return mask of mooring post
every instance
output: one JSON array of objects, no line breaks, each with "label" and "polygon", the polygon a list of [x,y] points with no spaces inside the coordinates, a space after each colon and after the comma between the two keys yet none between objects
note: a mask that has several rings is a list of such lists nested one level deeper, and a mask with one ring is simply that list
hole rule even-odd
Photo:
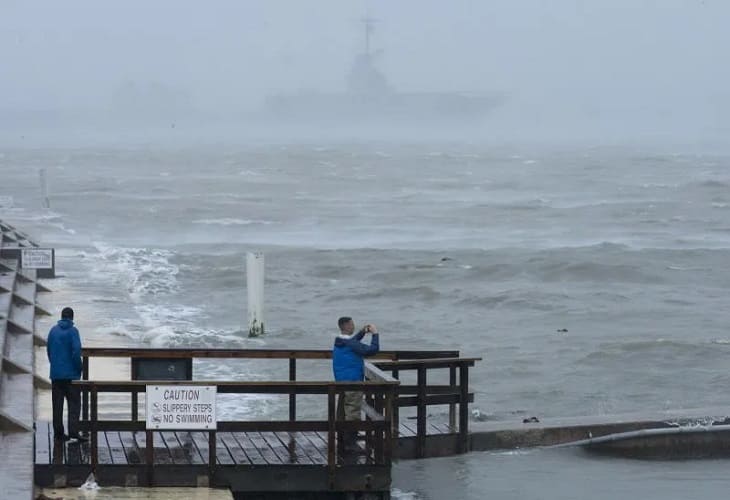
[{"label": "mooring post", "polygon": [[248,252],[246,258],[247,285],[248,301],[248,315],[249,337],[256,337],[265,334],[264,307],[264,254],[260,252]]},{"label": "mooring post", "polygon": [[45,168],[41,168],[39,172],[39,178],[41,193],[43,201],[43,208],[50,209],[50,203],[48,193],[46,170]]}]

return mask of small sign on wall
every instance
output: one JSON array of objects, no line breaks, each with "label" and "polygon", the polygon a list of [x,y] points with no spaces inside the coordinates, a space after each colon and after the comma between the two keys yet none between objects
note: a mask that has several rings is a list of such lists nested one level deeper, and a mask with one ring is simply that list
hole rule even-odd
[{"label": "small sign on wall", "polygon": [[192,430],[213,430],[217,429],[216,406],[216,398],[217,390],[216,386],[154,385],[147,385],[146,390],[146,429]]},{"label": "small sign on wall", "polygon": [[27,269],[53,269],[54,265],[53,248],[48,248],[28,247],[21,249],[21,267]]}]

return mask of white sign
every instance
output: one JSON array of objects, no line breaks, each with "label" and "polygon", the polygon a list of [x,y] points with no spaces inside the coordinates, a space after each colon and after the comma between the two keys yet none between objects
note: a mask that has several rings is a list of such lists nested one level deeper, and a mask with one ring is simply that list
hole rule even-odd
[{"label": "white sign", "polygon": [[147,385],[146,390],[146,429],[162,429],[191,430],[198,429],[215,430],[217,426],[216,411],[216,398],[217,390],[216,386],[162,385]]},{"label": "white sign", "polygon": [[53,269],[53,249],[47,248],[28,247],[26,248],[22,248],[21,255],[21,267],[27,269]]}]

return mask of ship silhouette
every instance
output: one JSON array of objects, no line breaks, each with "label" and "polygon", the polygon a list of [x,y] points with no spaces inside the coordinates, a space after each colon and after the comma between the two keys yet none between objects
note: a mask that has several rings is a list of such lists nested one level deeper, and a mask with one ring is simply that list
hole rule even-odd
[{"label": "ship silhouette", "polygon": [[266,99],[265,110],[269,117],[291,123],[305,122],[366,124],[389,123],[410,123],[427,124],[450,123],[472,123],[483,118],[502,101],[502,96],[494,92],[486,93],[462,92],[401,92],[394,88],[376,65],[377,52],[371,51],[371,36],[374,30],[375,19],[367,17],[362,20],[365,30],[365,50],[356,55],[347,78],[347,89],[341,92],[323,92],[304,90],[294,93],[271,95]]}]

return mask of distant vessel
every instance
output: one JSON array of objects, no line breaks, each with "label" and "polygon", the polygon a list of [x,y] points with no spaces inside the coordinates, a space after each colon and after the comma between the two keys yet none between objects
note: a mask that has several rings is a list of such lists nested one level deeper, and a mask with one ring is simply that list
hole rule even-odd
[{"label": "distant vessel", "polygon": [[375,56],[371,50],[370,38],[374,28],[375,20],[366,17],[363,21],[365,28],[365,51],[356,56],[347,79],[347,91],[336,93],[309,91],[274,95],[267,98],[265,108],[268,115],[280,119],[321,122],[374,123],[415,122],[420,124],[450,122],[477,122],[501,102],[501,97],[495,93],[433,92],[399,92],[389,84],[384,74],[375,67]]}]

